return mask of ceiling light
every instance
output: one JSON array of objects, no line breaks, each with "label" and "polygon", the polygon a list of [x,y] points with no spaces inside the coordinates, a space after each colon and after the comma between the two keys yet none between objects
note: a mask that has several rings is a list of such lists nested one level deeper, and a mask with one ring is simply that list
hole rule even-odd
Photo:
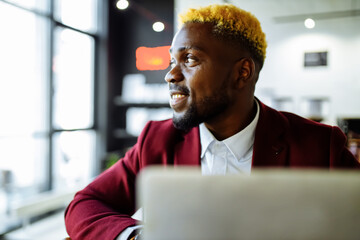
[{"label": "ceiling light", "polygon": [[165,25],[161,22],[155,22],[152,27],[154,28],[152,29],[156,32],[161,32],[165,29]]},{"label": "ceiling light", "polygon": [[119,0],[118,2],[117,0],[116,6],[118,9],[123,10],[127,9],[129,5],[129,2],[126,0]]},{"label": "ceiling light", "polygon": [[305,27],[309,29],[311,29],[315,27],[315,21],[313,19],[309,18],[307,18],[304,22]]}]

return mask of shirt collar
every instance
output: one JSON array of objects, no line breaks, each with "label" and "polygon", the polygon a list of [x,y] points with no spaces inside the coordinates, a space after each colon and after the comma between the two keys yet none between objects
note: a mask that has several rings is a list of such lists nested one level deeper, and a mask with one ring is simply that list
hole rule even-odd
[{"label": "shirt collar", "polygon": [[[222,141],[227,147],[232,154],[239,160],[244,156],[249,149],[253,146],[255,137],[255,130],[258,122],[259,116],[259,103],[255,100],[257,108],[257,111],[255,116],[251,123],[245,128],[239,132],[232,136]],[[204,123],[201,123],[199,126],[200,137],[201,147],[201,158],[203,158],[209,146],[213,141],[217,141],[210,131],[206,127]]]},{"label": "shirt collar", "polygon": [[212,134],[206,127],[204,123],[201,123],[199,126],[200,137],[201,147],[201,158],[203,158],[205,154],[207,149],[212,142],[217,140],[216,139]]}]

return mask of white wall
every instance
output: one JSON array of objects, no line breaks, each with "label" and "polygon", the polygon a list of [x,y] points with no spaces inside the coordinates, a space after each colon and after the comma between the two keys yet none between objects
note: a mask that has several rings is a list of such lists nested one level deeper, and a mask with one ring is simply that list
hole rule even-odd
[{"label": "white wall", "polygon": [[[323,113],[327,123],[336,124],[336,117],[360,117],[360,16],[318,20],[314,29],[306,29],[302,20],[283,23],[277,23],[273,17],[292,16],[302,14],[341,11],[352,9],[360,9],[360,0],[305,0],[301,1],[289,0],[239,0],[230,2],[251,12],[258,17],[267,36],[268,45],[267,56],[257,87],[256,94],[261,100],[273,106],[273,99],[285,99],[289,100],[285,106],[285,110],[289,110],[306,117],[306,98],[323,98],[327,99]],[[322,67],[303,68],[304,53],[311,51],[328,51],[328,66]],[[192,4],[191,1],[178,0],[175,5],[177,13],[189,7],[200,5],[206,5],[210,3],[219,3],[223,1],[196,1],[196,5]]]},{"label": "white wall", "polygon": [[[220,0],[195,0],[197,1],[189,0],[175,0],[175,12],[174,16],[175,18],[174,25],[177,25],[178,21],[177,16],[178,14],[184,12],[186,9],[191,8],[196,8],[202,6],[206,6],[210,4],[216,4],[214,3],[220,4],[224,2]],[[175,28],[176,30],[176,27]]]}]

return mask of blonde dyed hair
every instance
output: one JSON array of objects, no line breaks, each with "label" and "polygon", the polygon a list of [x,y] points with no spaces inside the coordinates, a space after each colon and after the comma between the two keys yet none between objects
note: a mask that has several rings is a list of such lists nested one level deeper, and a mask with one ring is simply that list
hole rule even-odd
[{"label": "blonde dyed hair", "polygon": [[265,36],[261,28],[260,22],[258,20],[254,15],[231,4],[225,4],[221,5],[217,4],[213,4],[205,7],[201,7],[196,9],[192,8],[181,14],[179,14],[179,22],[183,24],[191,22],[208,23],[214,23],[214,33],[218,36],[237,41],[248,46],[250,52],[256,59],[260,61],[260,65],[262,66],[266,56],[266,50],[267,44]]}]

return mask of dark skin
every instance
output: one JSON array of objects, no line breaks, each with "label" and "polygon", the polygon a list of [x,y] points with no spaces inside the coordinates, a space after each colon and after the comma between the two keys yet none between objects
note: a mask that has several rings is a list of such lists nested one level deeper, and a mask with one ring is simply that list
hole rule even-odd
[{"label": "dark skin", "polygon": [[256,113],[256,106],[254,100],[254,96],[255,84],[258,78],[259,70],[247,50],[218,38],[213,35],[212,30],[213,25],[209,23],[186,23],[174,37],[170,51],[171,55],[171,70],[165,75],[165,80],[169,83],[171,99],[170,104],[174,111],[174,118],[180,119],[184,117],[190,106],[195,106],[199,117],[204,122],[206,127],[210,130],[216,139],[221,140],[225,139],[235,134],[245,128],[252,120]]}]

